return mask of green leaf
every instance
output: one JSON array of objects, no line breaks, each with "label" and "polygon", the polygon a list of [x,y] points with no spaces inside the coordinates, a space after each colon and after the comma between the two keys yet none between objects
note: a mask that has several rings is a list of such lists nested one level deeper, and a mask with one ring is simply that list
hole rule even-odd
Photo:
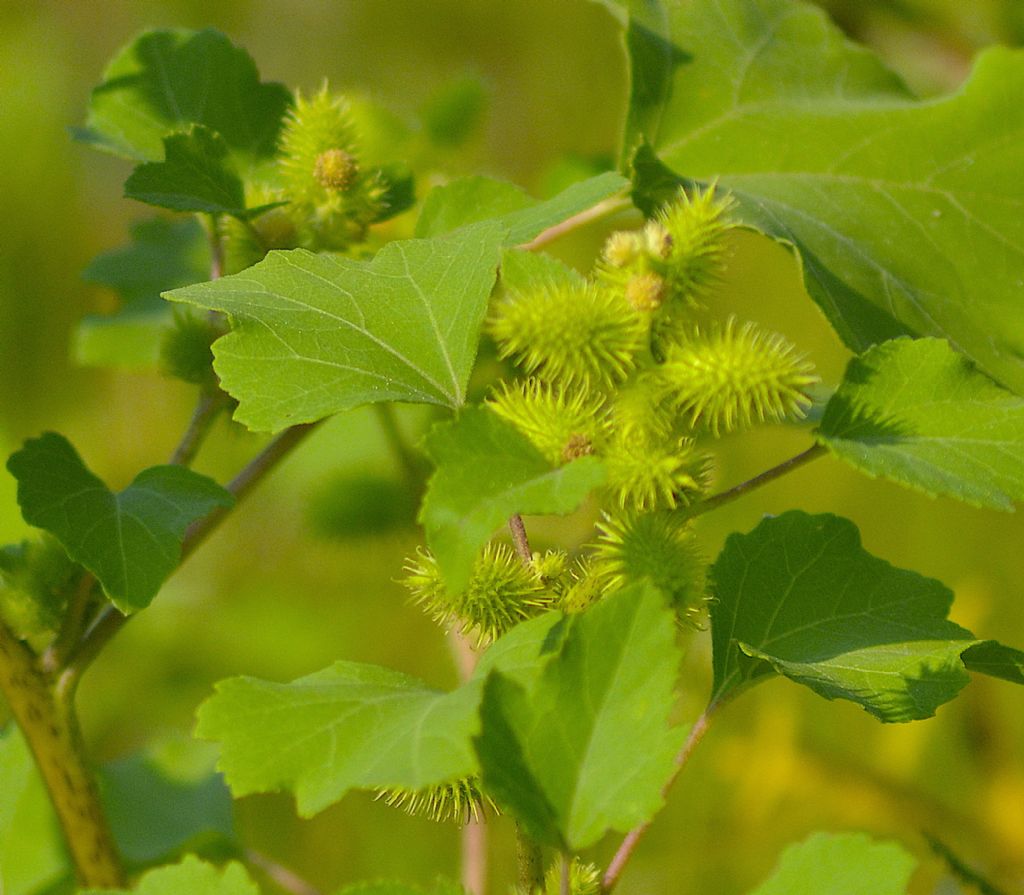
[{"label": "green leaf", "polygon": [[231,314],[233,331],[214,344],[215,368],[225,389],[240,402],[235,418],[253,430],[275,431],[367,403],[383,401],[403,401],[456,407],[463,403],[488,298],[495,280],[502,232],[495,224],[480,224],[446,238],[391,242],[368,262],[298,250],[270,253],[264,260],[239,274],[165,293],[165,298]]},{"label": "green leaf", "polygon": [[211,265],[209,243],[199,222],[193,218],[178,220],[155,218],[132,225],[130,244],[97,256],[82,274],[84,281],[112,289],[121,298],[122,308],[112,315],[87,315],[80,323],[75,334],[73,351],[76,362],[87,365],[154,366],[158,362],[161,340],[172,319],[172,309],[159,297],[162,291],[199,282],[208,278]]},{"label": "green leaf", "polygon": [[931,717],[937,707],[953,698],[969,680],[960,654],[978,642],[971,633],[946,619],[954,595],[940,582],[894,566],[864,551],[854,523],[840,517],[791,511],[762,521],[750,534],[731,534],[711,570],[714,600],[710,604],[714,670],[713,705],[771,673],[778,672],[826,697],[851,700],[884,722],[899,722]]},{"label": "green leaf", "polygon": [[488,98],[486,88],[477,77],[463,76],[443,85],[430,96],[421,113],[425,133],[435,146],[453,148],[465,143],[477,130],[483,116]]},{"label": "green leaf", "polygon": [[565,514],[576,510],[589,493],[603,482],[604,469],[595,457],[582,457],[562,467],[552,467],[527,438],[511,425],[484,408],[467,408],[456,421],[436,425],[426,438],[426,451],[436,466],[419,513],[427,541],[450,588],[459,591],[467,585],[476,553],[512,514]]},{"label": "green leaf", "polygon": [[7,895],[34,895],[67,876],[71,869],[63,840],[43,782],[38,774],[31,754],[17,727],[11,724],[6,731],[0,732],[0,891]]},{"label": "green leaf", "polygon": [[675,639],[676,622],[662,595],[648,584],[632,587],[600,602],[584,614],[572,616],[560,644],[528,679],[518,683],[497,669],[488,676],[481,710],[482,730],[475,742],[487,791],[522,822],[532,837],[554,847],[576,850],[593,845],[609,828],[624,832],[650,819],[662,804],[661,789],[672,772],[684,731],[668,724],[681,655]]},{"label": "green leaf", "polygon": [[1024,684],[1024,652],[991,640],[979,643],[967,649],[962,656],[966,668],[971,671],[981,673],[1017,684]]},{"label": "green leaf", "polygon": [[148,204],[179,211],[218,213],[240,216],[245,214],[245,199],[243,183],[228,161],[228,146],[220,135],[202,126],[195,126],[186,133],[173,134],[164,139],[165,161],[144,163],[136,168],[125,184],[125,196]]},{"label": "green leaf", "polygon": [[126,489],[115,494],[87,468],[71,444],[59,434],[48,433],[29,441],[7,461],[7,468],[18,481],[18,501],[26,522],[49,532],[59,540],[70,557],[95,575],[114,604],[126,614],[149,605],[165,579],[178,565],[182,540],[188,526],[217,507],[230,506],[233,498],[211,479],[179,466],[158,466],[142,471]]},{"label": "green leaf", "polygon": [[1024,288],[1021,272],[1024,253],[1024,182],[1017,175],[1024,118],[1024,55],[1001,47],[981,54],[967,83],[950,97],[918,102],[872,54],[847,42],[818,8],[791,0],[696,0],[686,3],[651,2],[640,5],[659,9],[646,17],[648,51],[633,53],[633,93],[626,146],[641,146],[634,161],[638,201],[647,207],[663,199],[682,180],[717,184],[735,196],[739,220],[798,249],[807,287],[846,343],[856,350],[902,334],[945,337],[993,377],[1019,392],[1024,390],[1024,325],[1019,310]]},{"label": "green leaf", "polygon": [[505,249],[502,256],[501,283],[503,288],[518,292],[525,292],[552,284],[578,286],[586,281],[580,273],[544,252],[533,252],[515,249]]},{"label": "green leaf", "polygon": [[235,796],[285,789],[295,793],[299,812],[307,817],[340,800],[350,789],[400,787],[414,789],[447,782],[474,772],[476,764],[469,741],[477,726],[478,685],[447,693],[433,689],[416,679],[389,669],[343,661],[286,685],[241,676],[218,683],[215,694],[199,708],[197,735],[220,742],[222,750],[220,765]]},{"label": "green leaf", "polygon": [[865,834],[857,833],[836,834],[816,833],[803,842],[789,847],[785,850],[772,877],[754,891],[751,895],[870,895],[904,895],[917,863],[914,857],[897,843],[875,841]]},{"label": "green leaf", "polygon": [[437,236],[479,221],[495,219],[508,231],[502,245],[513,246],[527,243],[543,231],[624,191],[630,183],[615,172],[606,172],[570,186],[551,199],[540,201],[533,199],[518,187],[510,183],[479,176],[463,178],[436,188],[427,196],[416,225],[416,236]]},{"label": "green leaf", "polygon": [[178,865],[160,867],[145,873],[132,890],[93,889],[79,890],[78,895],[147,895],[239,895],[259,895],[259,890],[249,877],[242,865],[234,862],[228,864],[221,870],[192,856],[188,856]]},{"label": "green leaf", "polygon": [[160,161],[163,157],[163,138],[198,124],[218,133],[233,153],[248,161],[274,156],[279,128],[292,99],[289,90],[279,83],[261,83],[253,59],[216,30],[195,31],[176,29],[146,32],[120,51],[105,71],[103,82],[92,91],[86,127],[76,135],[99,149],[140,161]]},{"label": "green leaf", "polygon": [[996,384],[940,339],[913,340],[900,339],[879,345],[850,362],[844,380],[826,407],[818,437],[834,454],[869,475],[885,477],[931,494],[951,496],[975,505],[1013,511],[1012,501],[1024,499],[1024,400]]}]

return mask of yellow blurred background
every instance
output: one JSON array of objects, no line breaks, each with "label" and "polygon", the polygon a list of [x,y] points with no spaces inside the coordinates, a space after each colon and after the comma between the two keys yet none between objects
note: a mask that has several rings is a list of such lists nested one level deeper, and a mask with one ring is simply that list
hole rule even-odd
[{"label": "yellow blurred background", "polygon": [[[61,430],[111,486],[123,486],[143,467],[165,461],[192,412],[192,389],[153,374],[84,369],[68,360],[74,321],[111,300],[78,276],[91,257],[126,242],[128,225],[151,211],[120,196],[128,165],[72,142],[66,128],[82,123],[89,91],[117,48],[148,26],[218,27],[253,54],[264,78],[309,90],[327,77],[333,87],[369,96],[411,120],[443,84],[468,74],[484,83],[488,106],[479,132],[451,161],[452,172],[479,172],[507,178],[541,194],[561,164],[613,153],[625,101],[625,67],[613,21],[598,4],[581,0],[290,0],[144,0],[122,3],[87,2],[0,2],[0,447],[5,456],[41,429]],[[850,704],[828,703],[782,679],[763,684],[721,714],[677,786],[623,881],[623,893],[744,893],[767,875],[784,846],[816,830],[860,829],[905,842],[923,861],[914,892],[953,893],[920,833],[931,832],[1011,892],[1024,891],[1024,689],[977,678],[957,700],[926,722],[884,727]],[[311,520],[310,506],[342,477],[367,473],[400,481],[371,412],[356,410],[324,425],[171,581],[153,606],[129,625],[86,678],[80,699],[88,737],[101,760],[124,754],[168,730],[190,730],[194,709],[220,677],[245,673],[285,680],[320,668],[337,658],[386,664],[446,686],[455,678],[441,633],[408,605],[394,580],[419,537],[411,528],[373,536],[324,530]],[[764,513],[794,508],[845,515],[858,523],[868,550],[895,563],[941,579],[958,594],[952,617],[979,635],[1024,647],[1023,523],[1020,518],[925,498],[824,459],[706,519],[701,536],[711,558],[729,531],[751,529]],[[256,797],[237,803],[240,829],[253,845],[329,891],[351,880],[384,876],[427,882],[440,872],[457,876],[458,833],[355,795],[311,820],[298,820],[287,797]],[[1016,0],[835,0],[827,4],[849,32],[870,43],[924,95],[955,88],[980,45],[1024,40],[1024,4]],[[785,333],[814,359],[827,383],[837,382],[848,356],[799,285],[794,262],[781,248],[749,235],[738,239],[722,307]],[[724,442],[718,484],[731,485],[807,447],[807,430],[779,427]],[[225,480],[261,445],[261,440],[223,424],[201,456],[197,468]],[[708,637],[699,633],[689,643],[682,718],[697,715],[711,680]],[[511,879],[511,833],[507,821],[496,822],[492,891],[505,892]],[[24,536],[9,474],[0,472],[0,537],[5,543]],[[608,224],[575,235],[558,252],[585,268]],[[612,836],[593,855],[605,861],[616,843]],[[413,411],[403,418],[412,433],[423,418]]]}]

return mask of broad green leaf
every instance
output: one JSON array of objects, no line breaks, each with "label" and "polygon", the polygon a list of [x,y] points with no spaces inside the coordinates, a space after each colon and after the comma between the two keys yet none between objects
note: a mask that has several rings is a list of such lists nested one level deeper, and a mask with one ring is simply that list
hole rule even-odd
[{"label": "broad green leaf", "polygon": [[163,157],[163,139],[169,134],[187,130],[198,123],[219,134],[233,153],[246,160],[273,157],[281,121],[292,99],[289,91],[279,83],[260,83],[258,71],[250,56],[214,29],[195,31],[177,29],[146,32],[120,51],[107,68],[102,83],[92,91],[86,125],[76,136],[99,149],[140,161],[160,161]]},{"label": "broad green leaf", "polygon": [[416,236],[436,236],[476,222],[495,219],[507,230],[503,245],[514,246],[527,243],[546,229],[625,191],[630,183],[615,172],[606,172],[570,186],[551,199],[540,201],[531,198],[518,187],[510,183],[479,176],[464,178],[436,188],[427,196],[416,227]]},{"label": "broad green leaf", "polygon": [[78,890],[78,895],[148,895],[228,895],[259,895],[259,890],[249,877],[242,865],[233,862],[220,869],[193,856],[187,856],[181,863],[157,868],[149,871],[142,876],[132,890],[92,889]]},{"label": "broad green leaf", "polygon": [[299,812],[307,817],[338,801],[351,789],[401,787],[415,789],[447,782],[474,772],[476,765],[469,738],[476,729],[479,686],[468,686],[449,693],[432,689],[413,677],[384,668],[343,661],[286,685],[239,676],[218,683],[215,694],[199,708],[197,735],[221,743],[221,767],[235,796],[286,789],[295,794]]},{"label": "broad green leaf", "polygon": [[848,345],[859,351],[877,342],[903,334],[945,337],[993,377],[1019,392],[1024,390],[1024,325],[1019,310],[1024,290],[1024,183],[1018,175],[1024,119],[1024,54],[999,47],[981,54],[967,83],[950,97],[918,102],[871,53],[847,42],[820,10],[795,0],[695,0],[686,3],[654,0],[631,5],[657,8],[646,16],[647,52],[633,53],[633,101],[626,145],[639,148],[634,164],[639,202],[648,206],[667,197],[680,181],[712,183],[735,195],[739,220],[798,249],[808,290]]},{"label": "broad green leaf", "polygon": [[830,699],[850,699],[884,722],[899,722],[931,717],[937,707],[953,698],[969,680],[960,654],[978,642],[971,633],[946,619],[954,595],[940,582],[894,566],[864,551],[854,523],[840,517],[791,511],[762,521],[750,534],[731,534],[711,570],[714,600],[710,604],[714,670],[713,705],[775,671]]},{"label": "broad green leaf", "polygon": [[982,673],[1014,683],[1024,684],[1024,652],[991,640],[978,643],[966,650],[962,656],[966,668],[971,671]]},{"label": "broad green leaf", "polygon": [[475,741],[487,791],[522,822],[532,837],[555,847],[576,850],[593,845],[609,828],[624,832],[650,819],[662,803],[661,789],[672,772],[684,731],[668,726],[680,656],[676,643],[674,618],[660,593],[646,583],[605,599],[584,614],[573,617],[559,650],[552,654],[532,683],[520,684],[496,670],[489,675],[481,708],[482,731]]},{"label": "broad green leaf", "polygon": [[168,738],[140,752],[105,765],[100,771],[101,787],[106,813],[120,853],[126,861],[138,865],[162,860],[186,848],[210,846],[222,848],[234,845],[234,830],[232,797],[221,776],[214,771],[215,751],[211,745],[184,738]]},{"label": "broad green leaf", "polygon": [[120,297],[123,306],[116,313],[104,316],[88,315],[80,322],[74,337],[73,355],[78,363],[90,365],[153,366],[158,362],[161,339],[172,319],[172,309],[159,297],[162,291],[199,282],[208,278],[211,265],[209,243],[199,222],[193,218],[172,221],[165,218],[155,218],[135,223],[131,230],[131,242],[124,247],[98,255],[81,275],[85,281],[110,288]]},{"label": "broad green leaf", "polygon": [[217,507],[230,506],[232,497],[211,479],[179,466],[156,466],[143,471],[120,493],[111,492],[85,465],[71,444],[59,434],[49,433],[29,441],[8,460],[7,467],[18,482],[18,501],[26,522],[49,532],[59,540],[70,557],[95,575],[114,604],[126,615],[149,604],[166,578],[179,565],[181,541],[188,526]]},{"label": "broad green leaf", "polygon": [[71,869],[64,843],[44,785],[38,773],[29,749],[16,726],[11,724],[6,731],[0,731],[0,891],[5,895],[34,895],[67,876]]},{"label": "broad green leaf", "polygon": [[512,514],[566,514],[577,509],[589,493],[603,482],[604,469],[595,457],[583,457],[561,467],[552,467],[522,433],[484,408],[467,408],[456,421],[436,425],[426,438],[426,450],[436,467],[419,513],[428,543],[450,588],[457,591],[467,585],[476,553]]},{"label": "broad green leaf", "polygon": [[219,134],[201,126],[195,126],[186,133],[173,134],[164,139],[165,159],[159,162],[147,162],[137,167],[125,183],[125,196],[148,204],[179,211],[218,213],[240,216],[245,212],[244,185],[229,163],[227,145]]},{"label": "broad green leaf", "polygon": [[447,238],[390,242],[369,262],[297,250],[272,252],[261,262],[239,274],[165,293],[167,299],[225,312],[232,317],[233,331],[214,344],[215,368],[226,391],[240,402],[235,418],[253,430],[275,431],[370,402],[399,401],[459,407],[463,402],[488,298],[495,280],[503,231],[496,225],[487,223],[467,228]]},{"label": "broad green leaf", "polygon": [[818,435],[833,453],[869,475],[885,477],[931,494],[950,496],[980,506],[1013,511],[1012,501],[1024,499],[1024,399],[1003,389],[939,339],[899,340],[882,343],[850,362],[843,382],[827,404]]},{"label": "broad green leaf", "polygon": [[580,285],[586,280],[583,276],[562,262],[543,252],[533,252],[516,249],[506,249],[503,253],[500,279],[503,288],[517,292],[524,292],[551,284]]},{"label": "broad green leaf", "polygon": [[803,842],[789,847],[784,852],[772,877],[754,891],[751,895],[877,895],[904,895],[917,863],[914,857],[897,843],[876,841],[862,833],[827,834],[817,832]]}]

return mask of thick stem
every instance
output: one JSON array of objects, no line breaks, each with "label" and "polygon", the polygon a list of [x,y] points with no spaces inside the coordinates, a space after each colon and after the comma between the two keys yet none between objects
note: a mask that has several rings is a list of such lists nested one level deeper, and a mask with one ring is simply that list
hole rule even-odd
[{"label": "thick stem", "polygon": [[518,872],[518,882],[520,889],[523,893],[532,893],[536,889],[542,889],[544,884],[544,866],[542,849],[523,829],[517,822],[516,829],[517,862]]},{"label": "thick stem", "polygon": [[[637,846],[652,823],[647,822],[631,830],[626,836],[610,862],[602,881],[601,893],[609,893],[613,890]],[[695,749],[706,733],[712,714],[710,707],[700,716],[691,729],[686,741],[675,759],[675,768],[671,776],[662,789],[662,796],[665,798]]]},{"label": "thick stem", "polygon": [[469,819],[461,829],[461,883],[464,890],[471,895],[484,895],[486,888],[487,864],[487,827],[482,817],[478,820]]},{"label": "thick stem", "polygon": [[793,471],[827,453],[827,449],[822,444],[815,444],[810,448],[778,465],[767,470],[754,477],[727,490],[711,496],[683,512],[689,518],[694,518],[712,511],[745,495]]},{"label": "thick stem", "polygon": [[123,888],[125,879],[111,832],[102,808],[94,779],[87,765],[80,731],[73,707],[73,694],[55,687],[37,665],[31,651],[0,622],[0,687],[34,757],[49,794],[67,843],[79,882],[84,886],[99,888]]}]

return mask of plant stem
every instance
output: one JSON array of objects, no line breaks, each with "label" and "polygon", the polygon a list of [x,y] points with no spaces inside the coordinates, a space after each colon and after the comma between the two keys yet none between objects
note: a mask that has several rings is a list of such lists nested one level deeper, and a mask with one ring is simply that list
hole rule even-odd
[{"label": "plant stem", "polygon": [[516,513],[511,516],[509,520],[509,526],[516,551],[523,563],[529,565],[533,558],[527,534],[523,520],[520,514]]},{"label": "plant stem", "polygon": [[827,453],[827,449],[822,444],[814,444],[810,448],[778,465],[767,470],[754,477],[727,490],[711,496],[687,510],[682,511],[687,518],[694,518],[712,511],[745,495],[793,471]]},{"label": "plant stem", "polygon": [[374,403],[373,408],[389,446],[405,476],[408,484],[418,498],[422,493],[424,485],[424,478],[422,465],[417,457],[409,448],[405,438],[398,425],[392,404]]},{"label": "plant stem", "polygon": [[34,757],[49,794],[69,849],[79,883],[90,888],[123,888],[125,880],[113,838],[101,806],[95,782],[86,763],[81,735],[70,694],[53,685],[51,680],[39,667],[31,650],[15,637],[4,624],[0,622],[0,687]]},{"label": "plant stem", "polygon": [[560,895],[571,895],[571,857],[566,853],[562,853],[561,858]]},{"label": "plant stem", "polygon": [[40,666],[45,673],[53,674],[63,667],[64,663],[77,644],[86,626],[86,616],[98,581],[92,573],[83,569],[74,591],[70,596],[60,631],[57,637],[40,658]]},{"label": "plant stem", "polygon": [[486,887],[487,863],[487,825],[481,816],[480,820],[469,819],[461,829],[461,885],[469,895],[484,895]]},{"label": "plant stem", "polygon": [[[601,893],[609,893],[613,890],[637,846],[651,825],[649,821],[631,830],[626,836],[610,862],[602,881]],[[662,796],[665,798],[707,730],[714,709],[710,706],[695,722],[682,748],[675,758],[675,768],[671,776],[662,788]]]},{"label": "plant stem", "polygon": [[[320,424],[310,423],[293,427],[284,431],[268,444],[228,485],[226,490],[235,497],[235,506],[271,471]],[[123,615],[112,606],[107,606],[86,633],[78,648],[71,656],[59,680],[61,686],[72,692],[81,676],[105,645],[132,617]],[[216,529],[232,508],[218,507],[209,514],[196,522],[187,530],[182,545],[181,556],[182,562]]]},{"label": "plant stem", "polygon": [[215,214],[209,215],[210,222],[208,232],[211,255],[210,280],[218,279],[223,275],[224,263],[224,256],[223,241],[221,237],[221,224],[219,216]]},{"label": "plant stem", "polygon": [[185,433],[172,454],[168,463],[173,465],[190,466],[217,416],[227,406],[226,395],[217,389],[216,391],[204,391],[201,395]]},{"label": "plant stem", "polygon": [[531,240],[515,247],[527,251],[534,251],[583,226],[604,217],[631,207],[633,201],[627,196],[617,195],[604,200],[589,208],[582,211],[543,231]]},{"label": "plant stem", "polygon": [[517,861],[518,871],[518,884],[523,893],[533,893],[535,889],[543,888],[544,882],[543,854],[541,848],[523,829],[521,825],[517,822],[516,827]]},{"label": "plant stem", "polygon": [[253,849],[247,849],[245,853],[246,861],[261,870],[272,881],[283,890],[294,895],[321,895],[320,891],[290,869],[280,864],[261,852]]}]

